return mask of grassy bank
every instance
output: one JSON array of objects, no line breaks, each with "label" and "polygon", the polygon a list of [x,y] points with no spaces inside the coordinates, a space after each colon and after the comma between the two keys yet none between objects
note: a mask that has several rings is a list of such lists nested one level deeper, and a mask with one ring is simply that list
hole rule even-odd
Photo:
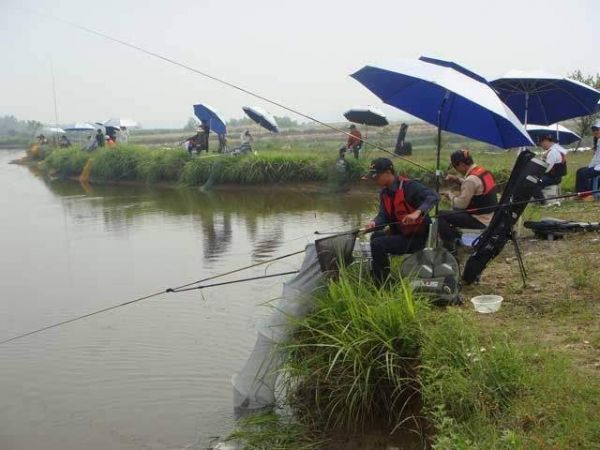
[{"label": "grassy bank", "polygon": [[[407,449],[593,449],[600,440],[600,424],[596,418],[600,402],[600,333],[597,326],[600,303],[598,279],[585,269],[600,264],[600,241],[597,234],[581,234],[568,238],[570,242],[529,241],[525,250],[532,286],[524,290],[518,286],[518,272],[510,247],[493,262],[481,284],[462,291],[467,298],[480,293],[497,293],[506,298],[501,310],[493,315],[477,315],[469,305],[445,309],[432,308],[399,283],[390,291],[378,291],[359,270],[350,271],[316,296],[315,311],[297,323],[297,331],[284,349],[288,358],[284,370],[287,395],[281,400],[289,415],[269,413],[243,421],[233,436],[246,443],[246,448],[293,448],[370,449],[392,447]],[[597,208],[568,204],[556,215],[590,220],[597,216]],[[542,210],[534,209],[531,214],[538,215]]]},{"label": "grassy bank", "polygon": [[[336,188],[358,180],[365,173],[372,158],[389,155],[380,151],[368,151],[358,160],[348,156],[345,168],[336,167],[337,147],[323,143],[319,148],[309,149],[306,142],[293,145],[276,145],[273,140],[257,144],[258,155],[236,156],[213,154],[192,157],[182,149],[151,148],[132,145],[120,146],[114,149],[105,149],[88,152],[72,148],[66,149],[51,149],[45,146],[28,153],[31,161],[39,161],[46,174],[63,178],[78,177],[89,160],[89,182],[135,182],[144,184],[163,183],[208,187],[220,184],[265,185],[311,182],[329,183]],[[395,166],[398,173],[432,185],[435,162],[435,149],[431,146],[416,152],[410,159],[429,169],[428,171],[399,159],[395,159]],[[493,173],[497,183],[504,183],[508,178],[516,156],[513,152],[498,152],[480,151],[474,153],[474,159]],[[587,165],[592,154],[583,152],[568,155],[569,173],[563,179],[562,188],[565,192],[574,190],[576,168]],[[454,147],[441,152],[444,169]]]}]

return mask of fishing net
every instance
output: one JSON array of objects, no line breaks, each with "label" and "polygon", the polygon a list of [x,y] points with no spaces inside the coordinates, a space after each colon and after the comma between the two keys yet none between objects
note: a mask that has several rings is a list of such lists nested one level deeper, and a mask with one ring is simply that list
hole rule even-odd
[{"label": "fishing net", "polygon": [[353,260],[353,253],[358,231],[340,234],[325,238],[320,239],[315,241],[315,245],[321,270],[327,276],[331,278],[338,278],[340,268],[345,267],[351,264]]},{"label": "fishing net", "polygon": [[285,341],[293,330],[293,320],[306,316],[313,307],[312,295],[316,289],[322,286],[327,278],[338,277],[340,268],[351,263],[357,232],[337,235],[318,240],[313,244],[307,245],[304,258],[298,274],[292,279],[284,283],[281,297],[273,305],[273,313],[258,323],[257,328],[258,335],[255,345],[243,367],[232,379],[234,394],[234,412],[237,418],[254,410],[275,405],[277,380],[282,361],[282,356],[278,345]]}]

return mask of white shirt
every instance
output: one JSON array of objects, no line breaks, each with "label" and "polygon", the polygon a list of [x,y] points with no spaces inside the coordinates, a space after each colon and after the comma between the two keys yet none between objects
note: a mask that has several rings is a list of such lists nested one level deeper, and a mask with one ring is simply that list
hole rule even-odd
[{"label": "white shirt", "polygon": [[557,143],[555,143],[545,152],[543,156],[543,160],[548,164],[548,168],[545,172],[550,172],[555,164],[559,164],[563,161],[563,157],[566,153],[565,149]]},{"label": "white shirt", "polygon": [[599,140],[596,147],[594,156],[588,166],[590,168],[594,168],[595,171],[600,171],[600,140]]},{"label": "white shirt", "polygon": [[246,134],[246,132],[242,132],[240,139],[242,144],[252,144],[253,140],[253,138],[250,134]]}]

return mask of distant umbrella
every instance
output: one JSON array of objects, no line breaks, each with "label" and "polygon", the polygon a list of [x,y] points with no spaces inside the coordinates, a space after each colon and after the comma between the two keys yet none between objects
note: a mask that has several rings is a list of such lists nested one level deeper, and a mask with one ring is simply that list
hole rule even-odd
[{"label": "distant umbrella", "polygon": [[591,114],[595,112],[600,98],[600,91],[580,82],[560,76],[540,71],[526,71],[512,70],[500,78],[490,81],[490,85],[495,89],[502,100],[517,116],[523,124],[533,123],[547,125],[557,122]]},{"label": "distant umbrella", "polygon": [[139,125],[138,123],[133,120],[125,118],[111,118],[103,123],[104,127],[122,128],[120,127],[131,128],[138,127]]},{"label": "distant umbrella", "polygon": [[53,127],[44,127],[37,133],[40,134],[50,135],[53,134],[64,134],[65,132],[66,131],[61,128]]},{"label": "distant umbrella", "polygon": [[251,107],[245,106],[242,108],[248,117],[261,126],[271,132],[278,133],[279,131],[277,123],[274,118],[267,112],[263,109],[259,107]]},{"label": "distant umbrella", "polygon": [[200,120],[209,123],[209,129],[218,134],[226,134],[226,123],[214,108],[206,104],[197,104],[193,106],[195,116]]},{"label": "distant umbrella", "polygon": [[540,125],[528,124],[526,127],[528,133],[533,141],[537,143],[540,138],[544,136],[552,135],[556,136],[558,133],[558,142],[562,145],[569,145],[582,139],[580,136],[571,130],[559,124],[545,125]]},{"label": "distant umbrella", "polygon": [[96,126],[89,123],[83,122],[78,122],[76,123],[71,125],[64,128],[65,131],[80,131],[84,132],[89,131],[94,131],[98,128]]},{"label": "distant umbrella", "polygon": [[351,122],[368,126],[373,126],[378,127],[387,126],[389,123],[384,113],[376,108],[366,106],[364,107],[355,107],[350,109],[343,114],[346,119]]}]

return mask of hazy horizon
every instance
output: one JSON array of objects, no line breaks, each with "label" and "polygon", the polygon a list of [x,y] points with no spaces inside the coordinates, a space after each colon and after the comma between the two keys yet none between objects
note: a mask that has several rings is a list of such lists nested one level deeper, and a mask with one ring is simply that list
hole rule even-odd
[{"label": "hazy horizon", "polygon": [[594,57],[594,3],[590,0],[566,2],[548,1],[487,3],[467,1],[410,3],[383,1],[366,9],[361,1],[329,2],[304,1],[302,5],[266,0],[254,2],[176,0],[172,2],[107,0],[99,7],[97,3],[65,0],[58,5],[46,0],[2,0],[0,4],[2,31],[0,47],[5,58],[0,83],[4,88],[0,114],[55,123],[51,73],[54,68],[59,123],[106,120],[110,117],[128,117],[140,122],[145,128],[181,128],[192,114],[192,104],[204,102],[213,106],[227,118],[243,118],[242,105],[259,105],[275,115],[302,119],[289,112],[152,57],[53,20],[34,15],[16,8],[30,8],[94,29],[158,53],[241,86],[327,122],[343,121],[342,112],[355,105],[373,105],[383,110],[392,121],[407,118],[403,113],[384,104],[348,75],[366,64],[392,62],[398,58],[414,58],[425,54],[459,62],[491,79],[511,69],[540,69],[562,75],[577,69],[587,73],[600,73],[600,60]]}]

